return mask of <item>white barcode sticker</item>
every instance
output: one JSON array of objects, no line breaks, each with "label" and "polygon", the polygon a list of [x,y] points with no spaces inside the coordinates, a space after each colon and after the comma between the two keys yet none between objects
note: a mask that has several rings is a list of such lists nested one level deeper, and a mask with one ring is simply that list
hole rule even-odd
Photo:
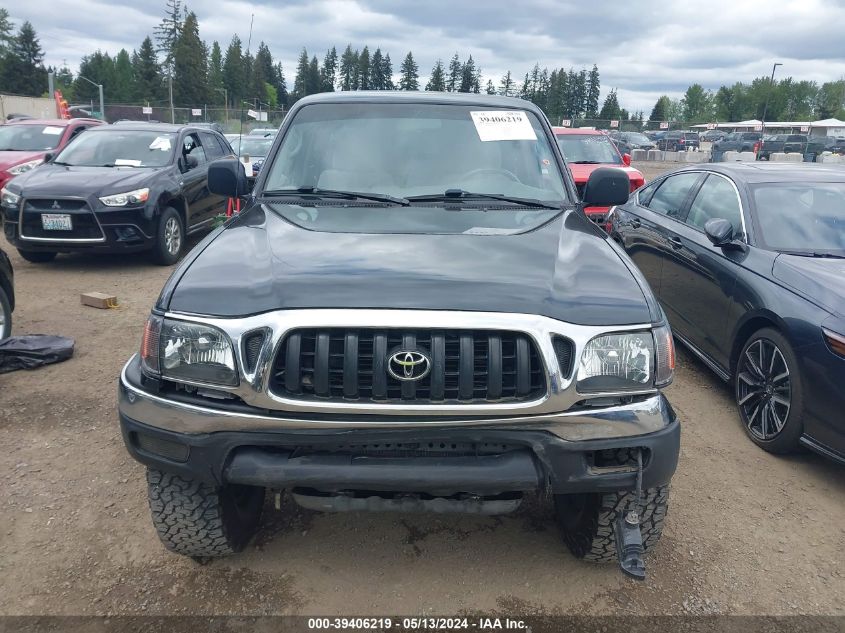
[{"label": "white barcode sticker", "polygon": [[481,141],[526,140],[537,140],[536,135],[526,112],[522,111],[515,111],[496,110],[492,111],[471,111],[470,114]]},{"label": "white barcode sticker", "polygon": [[64,128],[56,126],[48,126],[43,128],[42,134],[47,135],[62,135]]}]

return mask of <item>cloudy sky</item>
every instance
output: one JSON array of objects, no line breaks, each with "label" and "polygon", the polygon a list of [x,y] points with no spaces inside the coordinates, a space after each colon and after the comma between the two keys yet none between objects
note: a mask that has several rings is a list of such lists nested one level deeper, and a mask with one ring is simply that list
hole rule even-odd
[{"label": "cloudy sky", "polygon": [[[679,96],[694,81],[708,88],[769,74],[774,60],[784,63],[778,75],[823,82],[845,77],[845,0],[631,0],[624,2],[605,0],[289,0],[191,0],[187,5],[199,16],[201,36],[207,41],[218,40],[224,49],[235,32],[247,42],[251,13],[254,17],[253,51],[260,40],[267,42],[274,56],[282,61],[291,85],[296,57],[303,46],[321,58],[329,46],[378,47],[391,54],[395,69],[408,50],[412,50],[424,76],[438,57],[446,62],[457,51],[464,60],[470,53],[494,84],[509,69],[519,78],[537,62],[550,68],[599,66],[602,82],[602,99],[610,88],[617,88],[623,108],[650,110],[659,95]],[[16,23],[30,19],[39,34],[48,65],[68,64],[75,71],[81,56],[98,48],[114,53],[123,47],[132,51],[160,20],[166,0],[0,0]]]}]

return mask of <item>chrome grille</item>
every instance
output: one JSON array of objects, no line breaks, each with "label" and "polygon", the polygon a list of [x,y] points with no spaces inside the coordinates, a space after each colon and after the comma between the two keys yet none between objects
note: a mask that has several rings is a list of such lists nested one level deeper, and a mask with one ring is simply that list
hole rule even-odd
[{"label": "chrome grille", "polygon": [[[273,365],[270,388],[276,396],[292,398],[359,401],[381,403],[468,403],[511,402],[537,399],[546,393],[546,373],[535,343],[528,335],[517,332],[486,330],[465,330],[305,328],[290,331],[282,341]],[[430,360],[430,371],[418,380],[404,381],[391,377],[387,367],[389,356],[399,350],[418,350]]]}]

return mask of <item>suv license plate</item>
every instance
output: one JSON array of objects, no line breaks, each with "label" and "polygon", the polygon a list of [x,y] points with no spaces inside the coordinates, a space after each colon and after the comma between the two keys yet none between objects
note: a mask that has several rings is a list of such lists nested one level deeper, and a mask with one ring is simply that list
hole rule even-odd
[{"label": "suv license plate", "polygon": [[68,231],[72,230],[72,222],[70,214],[41,214],[42,225],[44,230],[63,230]]}]

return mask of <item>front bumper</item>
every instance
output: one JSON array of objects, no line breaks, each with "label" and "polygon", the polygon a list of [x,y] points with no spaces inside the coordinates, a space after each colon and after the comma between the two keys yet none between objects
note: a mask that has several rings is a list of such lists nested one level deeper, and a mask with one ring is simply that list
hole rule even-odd
[{"label": "front bumper", "polygon": [[[558,413],[500,418],[333,415],[313,415],[204,406],[159,397],[144,390],[125,369],[119,383],[119,415],[124,441],[132,457],[148,466],[215,484],[240,483],[278,488],[306,487],[326,491],[360,489],[445,495],[462,493],[490,495],[521,491],[550,490],[555,493],[600,492],[633,489],[636,484],[636,467],[626,466],[602,467],[601,455],[620,449],[641,449],[644,455],[643,486],[647,488],[668,483],[677,465],[681,425],[663,394],[645,396],[623,405]],[[469,453],[441,454],[437,448],[471,447]],[[375,448],[377,455],[354,453],[363,447]],[[388,454],[378,454],[390,446]]]},{"label": "front bumper", "polygon": [[[24,229],[23,214],[20,209],[3,207],[5,238],[19,249],[29,251],[71,252],[92,251],[103,253],[121,253],[148,250],[153,247],[157,221],[145,207],[109,208],[95,207],[93,211],[89,209],[70,213],[75,228],[81,220],[90,225],[83,236],[72,230],[63,236],[64,231],[43,231],[37,230],[37,212],[26,212],[30,229]],[[33,222],[36,227],[32,232]],[[60,210],[59,214],[67,211]]]}]

